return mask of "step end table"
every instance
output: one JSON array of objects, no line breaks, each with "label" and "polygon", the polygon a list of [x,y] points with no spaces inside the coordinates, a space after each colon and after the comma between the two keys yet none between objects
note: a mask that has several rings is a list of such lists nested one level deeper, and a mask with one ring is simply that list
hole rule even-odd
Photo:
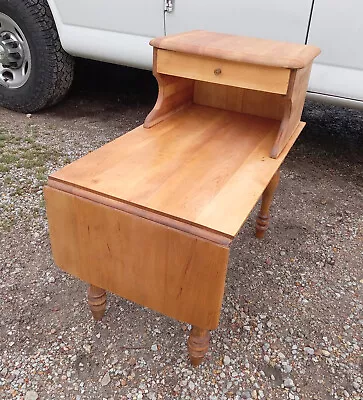
[{"label": "step end table", "polygon": [[320,51],[315,47],[247,38],[201,31],[192,32],[151,40],[154,50],[154,74],[159,84],[159,95],[155,106],[141,126],[52,174],[44,188],[52,249],[55,262],[60,268],[89,283],[88,302],[95,320],[101,319],[106,307],[106,290],[193,326],[188,341],[189,356],[193,365],[200,364],[209,347],[210,331],[218,326],[224,291],[230,244],[262,194],[262,203],[256,224],[256,237],[262,238],[268,226],[270,204],[279,179],[279,168],[305,124],[300,121],[312,62]]}]

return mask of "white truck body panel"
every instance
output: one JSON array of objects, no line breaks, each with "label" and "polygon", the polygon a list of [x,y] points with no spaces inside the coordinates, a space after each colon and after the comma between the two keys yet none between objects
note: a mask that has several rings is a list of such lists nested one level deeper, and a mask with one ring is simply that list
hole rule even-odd
[{"label": "white truck body panel", "polygon": [[175,5],[172,13],[167,13],[165,23],[167,35],[195,29],[201,29],[225,33],[229,33],[253,37],[301,43],[305,41],[311,8],[313,0],[225,0],[221,1],[209,0],[174,0]]},{"label": "white truck body panel", "polygon": [[106,62],[134,67],[144,69],[151,69],[152,65],[152,49],[149,45],[150,37],[107,31],[101,31],[89,28],[67,25],[63,28],[62,37],[62,44],[64,43],[64,47],[67,52],[72,55]]},{"label": "white truck body panel", "polygon": [[47,0],[52,11],[60,37],[63,48],[70,54],[75,56],[151,70],[152,62],[152,49],[149,45],[149,41],[154,37],[164,35],[164,0],[140,0],[136,3],[124,0],[109,0],[105,1],[93,0]]},{"label": "white truck body panel", "polygon": [[322,54],[315,61],[311,76],[309,88],[312,97],[348,106],[363,107],[363,53],[359,47],[363,33],[363,25],[360,21],[363,10],[363,0],[314,0],[276,0],[272,2],[268,0],[197,0],[172,0],[173,12],[164,12],[165,0],[141,0],[134,2],[123,0],[48,0],[56,22],[62,44],[65,50],[75,56],[151,70],[152,64],[152,49],[148,43],[153,37],[176,33],[193,29],[200,29],[301,43],[307,41],[322,48]]},{"label": "white truck body panel", "polygon": [[312,70],[309,89],[311,91],[317,93],[363,101],[363,53],[362,49],[363,27],[361,17],[363,14],[363,0],[316,0],[314,6],[309,34],[308,42],[322,48],[322,53],[316,61]]},{"label": "white truck body panel", "polygon": [[148,36],[152,37],[164,35],[164,0],[138,0],[137,2],[126,0],[50,0],[51,5],[57,8],[62,24],[66,25],[77,26],[102,31],[108,31],[140,36]]},{"label": "white truck body panel", "polygon": [[322,94],[341,98],[345,98],[350,100],[363,101],[363,69],[356,69],[325,64],[319,63],[315,63],[312,68],[309,86],[309,92],[317,94]]}]

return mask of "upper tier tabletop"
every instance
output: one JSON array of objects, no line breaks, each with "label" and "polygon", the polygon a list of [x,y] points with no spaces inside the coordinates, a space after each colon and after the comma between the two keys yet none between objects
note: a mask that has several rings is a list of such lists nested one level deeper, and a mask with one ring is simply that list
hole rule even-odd
[{"label": "upper tier tabletop", "polygon": [[302,128],[303,122],[298,126],[291,140],[277,159],[271,159],[269,155],[280,125],[279,121],[193,104],[150,129],[146,129],[141,126],[124,135],[49,176],[48,184],[60,182],[70,187],[80,188],[90,193],[97,194],[161,215],[170,219],[184,222],[230,239],[234,237],[286,155]]},{"label": "upper tier tabletop", "polygon": [[228,60],[247,63],[292,69],[300,69],[311,63],[314,58],[320,54],[320,49],[314,46],[246,37],[234,35],[195,30],[185,33],[156,38],[151,40],[150,44],[155,47],[162,49]]}]

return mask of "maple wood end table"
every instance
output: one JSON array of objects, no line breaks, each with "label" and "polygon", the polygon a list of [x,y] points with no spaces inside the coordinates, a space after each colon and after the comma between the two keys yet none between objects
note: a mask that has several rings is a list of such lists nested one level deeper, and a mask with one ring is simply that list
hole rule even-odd
[{"label": "maple wood end table", "polygon": [[260,197],[263,201],[256,223],[256,236],[262,238],[268,226],[270,204],[279,179],[279,167],[304,126],[300,120],[313,59],[321,52],[316,47],[200,31],[191,32],[155,39],[150,42],[154,49],[154,73],[159,85],[159,95],[155,106],[146,119],[144,124],[49,176],[45,194],[52,250],[55,262],[60,268],[89,283],[88,300],[95,319],[101,319],[106,307],[106,290],[193,326],[187,342],[192,365],[199,365],[208,349],[210,332],[218,326],[224,290],[230,244]]}]

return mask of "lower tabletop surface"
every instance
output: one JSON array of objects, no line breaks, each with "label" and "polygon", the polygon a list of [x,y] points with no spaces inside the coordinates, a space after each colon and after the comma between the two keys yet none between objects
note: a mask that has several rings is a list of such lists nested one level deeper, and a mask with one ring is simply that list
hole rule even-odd
[{"label": "lower tabletop surface", "polygon": [[111,142],[51,175],[48,182],[50,187],[54,181],[94,193],[206,229],[233,239],[275,172],[279,167],[302,128],[302,122],[297,128],[288,145],[277,159],[271,159],[269,155],[280,126],[280,121],[192,104],[166,120],[147,130],[141,126]]}]

